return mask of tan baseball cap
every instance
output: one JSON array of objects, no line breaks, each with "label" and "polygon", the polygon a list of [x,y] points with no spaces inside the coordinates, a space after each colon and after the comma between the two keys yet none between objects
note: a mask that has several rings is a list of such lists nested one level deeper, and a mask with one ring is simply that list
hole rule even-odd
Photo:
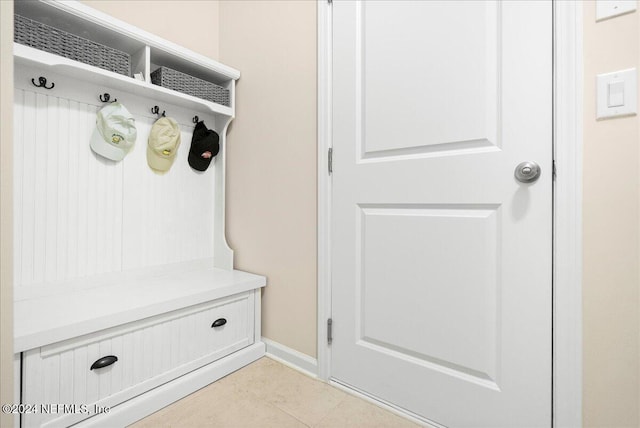
[{"label": "tan baseball cap", "polygon": [[158,172],[166,172],[171,168],[181,142],[180,131],[178,124],[174,119],[167,117],[162,117],[153,124],[148,140],[147,155],[147,160],[149,167]]},{"label": "tan baseball cap", "polygon": [[134,145],[137,137],[137,132],[134,119],[130,112],[121,104],[117,102],[113,102],[98,111],[96,121],[96,126],[90,140],[90,147],[96,153],[108,159],[116,161],[120,161],[124,158]]}]

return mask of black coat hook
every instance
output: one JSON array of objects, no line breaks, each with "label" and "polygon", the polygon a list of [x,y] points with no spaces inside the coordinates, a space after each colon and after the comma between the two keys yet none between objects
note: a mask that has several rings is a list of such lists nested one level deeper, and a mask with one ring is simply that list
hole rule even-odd
[{"label": "black coat hook", "polygon": [[[110,94],[108,93],[104,93],[104,95],[100,95],[99,98],[102,102],[110,102],[110,97]],[[112,102],[117,102],[117,98],[114,98],[114,100]]]},{"label": "black coat hook", "polygon": [[[160,115],[159,108],[157,105],[152,108],[151,107],[151,112],[154,114]],[[165,117],[165,112],[164,110],[161,114],[162,117]]]},{"label": "black coat hook", "polygon": [[47,82],[47,79],[44,77],[40,76],[38,80],[39,80],[39,84],[36,84],[35,80],[32,78],[31,80],[33,85],[37,87],[43,87],[46,89],[50,89],[54,88],[55,84],[52,82],[51,81],[51,86],[49,87],[46,86]]},{"label": "black coat hook", "polygon": [[199,122],[199,118],[197,115],[193,117],[193,123],[196,124]]}]

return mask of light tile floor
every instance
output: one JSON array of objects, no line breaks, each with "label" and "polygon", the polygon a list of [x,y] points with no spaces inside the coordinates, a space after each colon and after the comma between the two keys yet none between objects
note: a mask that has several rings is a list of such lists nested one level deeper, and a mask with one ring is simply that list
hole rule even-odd
[{"label": "light tile floor", "polygon": [[134,428],[181,427],[315,427],[415,427],[418,426],[385,410],[324,383],[304,375],[269,358],[265,357],[229,375],[134,424]]}]

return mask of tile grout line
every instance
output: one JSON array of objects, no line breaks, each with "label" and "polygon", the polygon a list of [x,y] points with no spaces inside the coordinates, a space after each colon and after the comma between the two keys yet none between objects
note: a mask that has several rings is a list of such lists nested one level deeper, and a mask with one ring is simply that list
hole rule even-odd
[{"label": "tile grout line", "polygon": [[[343,397],[325,413],[321,416],[316,424],[308,423],[281,406],[276,402],[272,402],[266,399],[260,397],[252,390],[247,390],[245,391],[256,400],[271,405],[290,416],[301,423],[305,426],[311,428],[318,425],[329,416],[332,411],[333,411],[349,397],[345,392]],[[270,357],[266,354],[264,358],[269,360],[276,365],[281,366],[287,370],[291,371],[296,376],[310,380],[334,390],[342,392],[338,389],[320,380],[316,377],[311,376],[305,372],[299,371]]]},{"label": "tile grout line", "polygon": [[313,426],[306,423],[297,417],[286,410],[281,408],[274,403],[271,403],[265,400],[259,400],[264,403],[276,408],[277,409],[284,413],[293,419],[297,421],[306,427],[311,428]]},{"label": "tile grout line", "polygon": [[348,399],[348,396],[344,396],[346,397],[341,398],[339,402],[333,407],[318,421],[316,425],[311,426],[311,428],[317,427],[318,426],[322,426],[322,422],[327,419],[328,419],[332,412],[335,410]]},{"label": "tile grout line", "polygon": [[[275,403],[269,401],[258,396],[253,390],[248,389],[246,390],[242,390],[241,392],[252,398],[255,402],[260,402],[276,409],[277,410],[282,412],[293,419],[302,424],[306,427],[311,428],[311,426],[300,419],[286,410],[282,408]],[[237,373],[243,369],[241,369],[229,375],[229,380],[236,373]],[[228,386],[235,389],[236,385],[232,384]],[[271,360],[278,364],[278,362],[271,359]],[[262,358],[267,358],[266,356]]]},{"label": "tile grout line", "polygon": [[[212,410],[202,410],[200,406],[218,394],[237,395],[242,402],[265,410],[264,416],[270,415],[282,425],[297,425],[303,428],[315,428],[334,425],[345,417],[348,419],[355,416],[369,420],[366,416],[370,411],[353,406],[350,400],[363,403],[396,417],[393,413],[352,394],[347,393],[339,388],[307,375],[270,358],[266,357],[230,374],[207,386],[137,422],[140,428],[156,426],[166,427],[176,422],[177,415],[189,415],[190,422],[194,423],[211,420]],[[238,423],[242,423],[244,416],[240,414],[233,417]],[[391,421],[386,417],[375,417],[382,421]],[[230,413],[221,408],[217,410],[230,416]],[[252,424],[260,425],[254,417]],[[324,396],[327,401],[317,402]],[[183,426],[186,421],[182,419]]]},{"label": "tile grout line", "polygon": [[[321,416],[316,424],[311,424],[304,421],[300,419],[291,413],[287,410],[281,407],[276,403],[270,403],[271,404],[280,410],[291,416],[306,426],[312,428],[321,424],[321,422],[327,418],[333,410],[334,410],[348,398],[348,395],[339,400],[337,404],[329,409],[326,413]],[[266,400],[261,400],[268,403]]]}]

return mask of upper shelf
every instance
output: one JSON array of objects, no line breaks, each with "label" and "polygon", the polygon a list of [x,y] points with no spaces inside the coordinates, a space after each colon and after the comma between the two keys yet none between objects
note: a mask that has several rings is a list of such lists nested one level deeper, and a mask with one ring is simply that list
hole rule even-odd
[{"label": "upper shelf", "polygon": [[196,77],[218,84],[223,84],[231,80],[237,80],[240,76],[240,72],[205,56],[194,52],[85,5],[77,1],[63,1],[41,0],[35,1],[17,0],[15,4],[15,12],[18,14],[101,44],[132,54],[146,46],[151,47],[152,55],[164,59],[169,59],[170,63],[162,64]]},{"label": "upper shelf", "polygon": [[14,43],[14,58],[17,64],[32,65],[43,67],[51,67],[55,71],[61,72],[68,76],[101,84],[120,90],[155,99],[161,102],[165,102],[196,111],[204,109],[216,114],[233,117],[233,108],[214,103],[195,97],[109,71],[16,43]]},{"label": "upper shelf", "polygon": [[[14,56],[16,63],[51,68],[73,78],[92,82],[178,106],[191,110],[209,112],[231,118],[234,118],[234,84],[240,75],[239,71],[204,56],[191,51],[85,5],[78,1],[58,0],[16,0],[14,4],[16,14],[85,39],[101,44],[130,55],[131,61],[131,76],[125,76],[77,61],[19,44],[14,44]],[[167,67],[186,74],[220,86],[230,91],[230,107],[159,86],[151,83],[150,74],[159,66]],[[136,73],[141,73],[145,80],[137,80],[132,76]]]}]

